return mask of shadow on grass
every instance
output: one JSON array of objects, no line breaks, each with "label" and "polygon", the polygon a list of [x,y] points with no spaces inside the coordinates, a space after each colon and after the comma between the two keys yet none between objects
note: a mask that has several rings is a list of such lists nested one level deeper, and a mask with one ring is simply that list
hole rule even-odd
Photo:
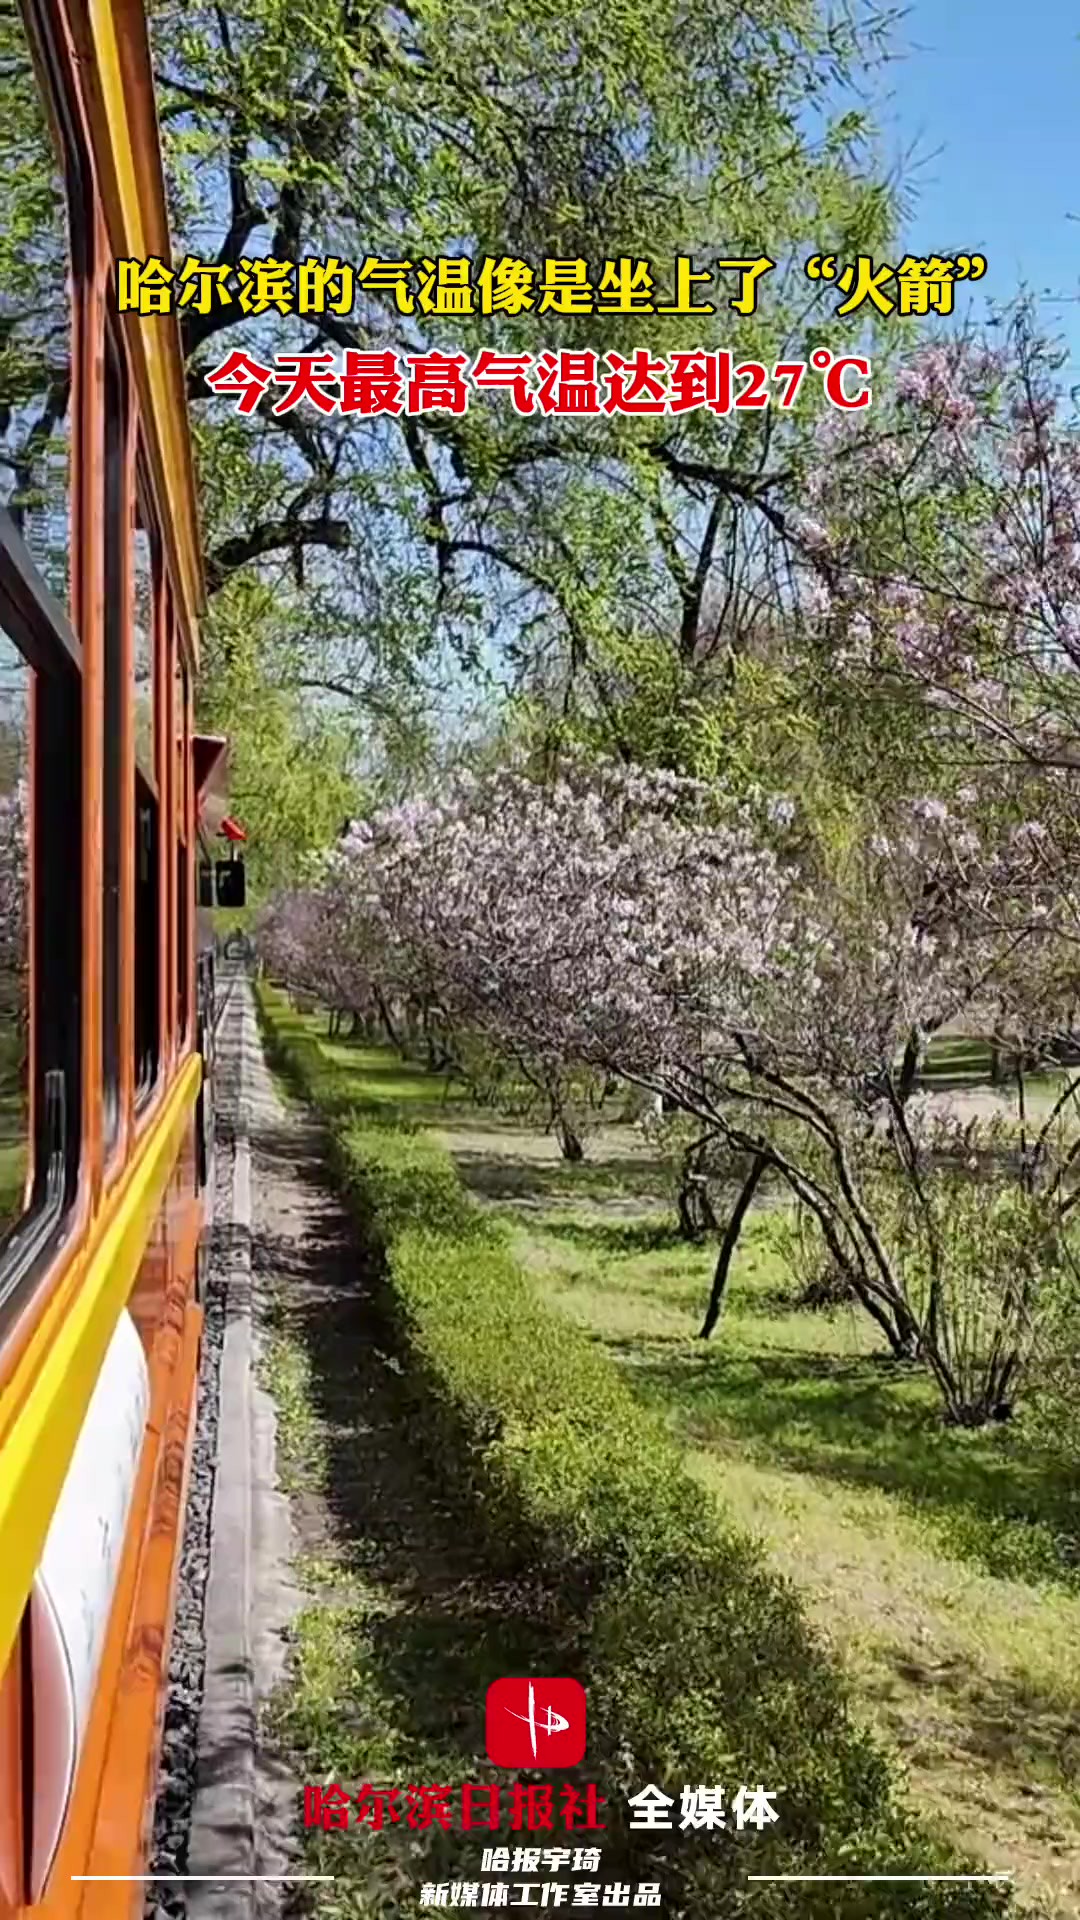
[{"label": "shadow on grass", "polygon": [[[566,1284],[586,1283],[595,1290],[622,1297],[631,1311],[636,1299],[649,1307],[656,1304],[689,1314],[686,1334],[695,1334],[705,1312],[720,1240],[715,1234],[693,1243],[683,1236],[673,1218],[656,1215],[620,1221],[602,1217],[595,1220],[565,1219],[552,1214],[540,1223],[538,1237],[542,1246],[548,1243],[580,1249],[597,1260],[597,1266],[565,1273]],[[781,1279],[771,1283],[758,1279],[752,1288],[733,1286],[726,1310],[730,1318],[775,1318],[790,1315],[797,1307],[793,1283]],[[676,1258],[629,1270],[622,1267],[602,1268],[604,1260],[643,1260],[660,1253],[672,1253]],[[723,1207],[718,1199],[717,1212],[723,1219]]]},{"label": "shadow on grass", "polygon": [[454,1152],[463,1182],[476,1194],[485,1198],[539,1204],[552,1199],[609,1199],[640,1207],[642,1199],[663,1203],[663,1173],[659,1165],[641,1157],[613,1158],[595,1162],[526,1161],[505,1156],[486,1155],[462,1150]]},{"label": "shadow on grass", "polygon": [[[429,1065],[421,1058],[401,1055],[385,1041],[375,1041],[363,1035],[329,1035],[324,1014],[293,1014],[293,1023],[319,1044],[326,1058],[347,1074],[357,1074],[377,1102],[397,1101],[410,1110],[419,1107],[446,1116],[441,1125],[497,1134],[508,1129],[540,1133],[546,1131],[542,1117],[546,1108],[542,1097],[525,1082],[500,1082],[499,1092],[488,1099],[453,1071]],[[603,1126],[629,1125],[625,1101],[605,1104],[594,1119]]]},{"label": "shadow on grass", "polygon": [[759,1459],[844,1485],[879,1489],[897,1496],[931,1522],[947,1554],[979,1564],[992,1575],[1022,1579],[1052,1578],[1080,1591],[1080,1492],[1055,1455],[1016,1428],[994,1427],[967,1434],[945,1428],[931,1387],[919,1371],[898,1366],[885,1355],[847,1356],[778,1347],[758,1355],[703,1348],[647,1356],[632,1370],[636,1386],[652,1403],[678,1412],[687,1442],[707,1445],[718,1430],[743,1442]]},{"label": "shadow on grass", "polygon": [[545,1236],[594,1253],[630,1256],[675,1248],[690,1251],[691,1244],[680,1233],[676,1224],[672,1220],[652,1219],[617,1222],[602,1219],[594,1221],[564,1220],[555,1219],[544,1224]]}]

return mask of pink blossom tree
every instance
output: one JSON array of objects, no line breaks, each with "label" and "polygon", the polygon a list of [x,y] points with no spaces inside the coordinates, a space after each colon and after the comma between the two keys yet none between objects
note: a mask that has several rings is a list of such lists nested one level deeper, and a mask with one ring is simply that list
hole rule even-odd
[{"label": "pink blossom tree", "polygon": [[419,945],[407,948],[389,942],[352,887],[343,884],[343,863],[332,853],[313,865],[311,886],[275,895],[257,915],[254,931],[262,963],[295,995],[309,996],[328,1009],[332,1035],[346,1012],[355,1025],[376,1022],[403,1058],[419,1054],[429,1067],[461,1082],[478,1100],[512,1111],[543,1108],[565,1159],[582,1159],[587,1135],[598,1116],[606,1083],[579,1069],[555,1068],[549,1060],[536,1060],[508,1034],[497,1048],[456,1016],[453,999],[432,972]]},{"label": "pink blossom tree", "polygon": [[1030,314],[1021,307],[1002,328],[997,346],[966,336],[924,347],[900,368],[891,394],[870,423],[835,414],[821,424],[813,458],[800,478],[800,509],[784,518],[784,536],[795,553],[801,609],[811,647],[818,644],[849,696],[848,708],[900,710],[913,697],[938,717],[934,737],[984,763],[987,747],[1011,761],[1067,775],[1080,765],[1080,428],[1060,381],[1063,355],[1035,332]]},{"label": "pink blossom tree", "polygon": [[[724,1234],[705,1331],[716,1322],[739,1229],[758,1182],[770,1168],[815,1215],[830,1253],[897,1353],[922,1353],[956,1419],[1000,1414],[943,1338],[949,1259],[940,1213],[928,1198],[939,1144],[911,1106],[927,1037],[1001,977],[1017,981],[1020,952],[1057,953],[1062,936],[1061,879],[1043,835],[979,825],[980,795],[954,806],[932,797],[906,805],[889,829],[856,844],[832,874],[807,856],[792,803],[764,796],[735,807],[705,783],[602,766],[569,770],[547,790],[509,768],[481,780],[463,775],[439,793],[358,823],[330,862],[325,883],[354,926],[366,925],[397,976],[436,994],[454,1019],[500,1048],[520,1049],[554,1075],[585,1066],[658,1094],[749,1157],[751,1170]],[[913,1200],[921,1235],[919,1260],[903,1258],[904,1236],[891,1236],[879,1175],[883,1166]],[[1031,1300],[1001,1304],[1010,1341]]]},{"label": "pink blossom tree", "polygon": [[361,941],[354,937],[358,930],[346,925],[340,907],[323,887],[314,885],[276,894],[258,911],[253,928],[260,957],[265,967],[295,995],[311,996],[330,1011],[332,1032],[347,1012],[356,1023],[366,1020],[375,1009],[379,991]]}]

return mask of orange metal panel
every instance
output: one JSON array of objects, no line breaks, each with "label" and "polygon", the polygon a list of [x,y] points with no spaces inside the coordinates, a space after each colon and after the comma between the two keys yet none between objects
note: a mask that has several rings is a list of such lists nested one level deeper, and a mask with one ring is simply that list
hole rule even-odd
[{"label": "orange metal panel", "polygon": [[[202,1311],[189,1303],[181,1329],[166,1329],[175,1356],[173,1404],[161,1439],[155,1493],[140,1569],[138,1598],[117,1679],[117,1701],[107,1749],[93,1842],[85,1871],[95,1874],[136,1874],[145,1870],[147,1813],[152,1804],[164,1702],[171,1626],[194,1430],[195,1393]],[[82,1913],[111,1920],[116,1908],[116,1886],[87,1888]],[[137,1888],[137,1907],[141,1910],[144,1894]]]},{"label": "orange metal panel", "polygon": [[21,1904],[24,1891],[24,1842],[22,1808],[24,1713],[23,1641],[20,1637],[0,1684],[0,1915],[7,1917]]}]

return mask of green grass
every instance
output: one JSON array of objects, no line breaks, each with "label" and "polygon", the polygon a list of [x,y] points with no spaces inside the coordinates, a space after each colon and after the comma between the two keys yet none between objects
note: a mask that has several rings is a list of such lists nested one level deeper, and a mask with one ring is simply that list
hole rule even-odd
[{"label": "green grass", "polygon": [[991,1050],[986,1042],[964,1036],[939,1036],[932,1039],[920,1076],[925,1081],[943,1077],[955,1077],[962,1080],[989,1081],[991,1068]]},{"label": "green grass", "polygon": [[276,1460],[278,1483],[284,1492],[292,1494],[325,1481],[328,1468],[326,1448],[313,1407],[312,1361],[306,1347],[291,1336],[283,1302],[275,1300],[270,1303],[269,1316],[271,1324],[267,1327],[257,1369],[260,1382],[274,1398],[276,1413]]},{"label": "green grass", "polygon": [[22,1211],[28,1159],[27,1146],[25,1140],[0,1144],[0,1229],[10,1225]]},{"label": "green grass", "polygon": [[1074,1557],[1080,1521],[1076,1491],[1064,1480],[1055,1457],[1019,1424],[959,1434],[941,1425],[939,1396],[924,1374],[891,1365],[873,1324],[855,1307],[830,1313],[793,1310],[785,1299],[791,1287],[773,1244],[773,1219],[766,1214],[753,1221],[739,1254],[721,1333],[708,1346],[693,1339],[711,1273],[713,1250],[685,1248],[662,1219],[612,1226],[585,1218],[548,1216],[519,1223],[517,1247],[562,1309],[623,1353],[630,1342],[639,1392],[668,1409],[686,1444],[709,1444],[715,1434],[736,1438],[743,1450],[826,1480],[879,1488],[917,1508],[946,1551],[980,1559],[991,1571],[1055,1578],[1080,1589],[1080,1565]]},{"label": "green grass", "polygon": [[[1080,1593],[1077,1494],[1054,1457],[1023,1424],[963,1434],[944,1429],[933,1389],[919,1373],[889,1364],[862,1314],[795,1311],[767,1213],[753,1220],[738,1255],[722,1327],[708,1346],[696,1339],[714,1253],[684,1246],[655,1207],[664,1172],[625,1129],[608,1129],[598,1156],[578,1167],[560,1163],[552,1142],[481,1113],[422,1072],[369,1048],[326,1048],[339,1071],[354,1071],[385,1107],[429,1124],[457,1155],[465,1178],[508,1225],[514,1251],[552,1306],[577,1324],[620,1365],[643,1405],[664,1419],[702,1487],[732,1519],[761,1535],[776,1566],[796,1581],[813,1618],[847,1667],[859,1711],[904,1755],[916,1801],[995,1867],[1014,1870],[1023,1891],[1062,1914],[1075,1912],[1080,1895]],[[939,1042],[943,1073],[978,1075],[978,1042]]]},{"label": "green grass", "polygon": [[695,1339],[714,1255],[680,1246],[663,1219],[608,1223],[581,1214],[517,1215],[513,1248],[553,1303],[621,1361],[644,1404],[663,1413],[702,1484],[731,1516],[764,1537],[775,1563],[799,1583],[815,1620],[842,1653],[861,1710],[905,1755],[917,1800],[999,1869],[1011,1868],[1062,1913],[1074,1912],[1080,1889],[1080,1584],[1077,1496],[1054,1457],[1020,1426],[960,1434],[943,1428],[936,1394],[923,1376],[889,1364],[866,1317],[853,1311],[802,1313],[784,1305],[785,1281],[767,1214],[753,1223],[736,1262],[725,1319],[711,1344]]},{"label": "green grass", "polygon": [[28,1163],[28,1106],[23,1067],[25,1040],[11,1025],[0,1025],[0,1230],[11,1224],[22,1210],[24,1190]]}]

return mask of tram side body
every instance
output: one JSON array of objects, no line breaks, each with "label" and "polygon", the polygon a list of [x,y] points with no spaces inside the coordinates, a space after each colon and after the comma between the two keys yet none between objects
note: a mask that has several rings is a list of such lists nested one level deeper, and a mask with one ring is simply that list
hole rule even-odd
[{"label": "tram side body", "polygon": [[[72,1050],[59,1168],[63,1197],[35,1263],[0,1301],[0,1919],[109,1920],[141,1914],[153,1811],[194,1423],[202,1315],[197,1278],[208,1203],[205,987],[196,959],[200,808],[192,693],[203,594],[182,356],[176,320],[117,316],[116,262],[170,254],[149,45],[140,0],[19,0],[0,23],[5,60],[28,49],[63,181],[70,255],[69,590],[61,605],[11,518],[0,506],[0,625],[29,677],[30,876],[29,1183],[53,1165],[43,1133],[42,1035],[61,1014]],[[150,634],[154,745],[141,763],[136,728],[135,542],[141,533],[154,555]],[[59,877],[76,908],[70,1000],[43,994],[52,959],[42,906]],[[48,742],[68,714],[68,762]],[[68,817],[48,793],[69,779]],[[152,1063],[143,1050],[148,1006],[154,1031]],[[154,848],[142,836],[148,795]]]},{"label": "tram side body", "polygon": [[[206,1188],[200,1185],[198,1109],[203,1065],[192,1043],[179,1053],[97,1213],[69,1246],[55,1282],[53,1326],[41,1332],[42,1363],[28,1395],[36,1446],[30,1453],[17,1428],[12,1442],[27,1457],[16,1504],[37,1509],[70,1446],[25,1609],[0,1688],[1,1781],[0,1915],[32,1910],[67,1920],[76,1914],[111,1916],[141,1908],[142,1889],[78,1883],[72,1876],[142,1873],[153,1810],[174,1603],[193,1435],[202,1309],[196,1296],[200,1245],[206,1221]],[[68,1408],[89,1376],[94,1382],[72,1446]],[[10,1567],[10,1536],[0,1520],[3,1566]],[[14,1462],[5,1457],[2,1476],[10,1489]]]}]

